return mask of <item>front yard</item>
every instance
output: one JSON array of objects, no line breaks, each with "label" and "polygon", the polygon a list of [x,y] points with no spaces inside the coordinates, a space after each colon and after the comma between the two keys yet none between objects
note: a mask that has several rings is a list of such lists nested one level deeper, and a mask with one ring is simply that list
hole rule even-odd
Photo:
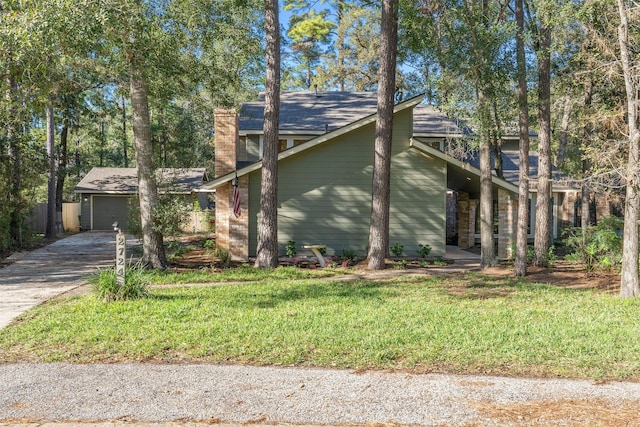
[{"label": "front yard", "polygon": [[212,273],[204,270],[181,273],[148,273],[149,280],[159,284],[151,287],[151,298],[133,301],[102,303],[90,294],[60,297],[25,314],[18,322],[0,332],[0,362],[24,361],[113,362],[195,362],[404,370],[419,372],[444,372],[553,377],[573,377],[606,380],[640,380],[640,299],[620,299],[604,286],[575,286],[545,285],[517,279],[502,273],[430,274],[428,269],[384,279],[353,275],[354,269],[315,270],[286,267],[267,272],[245,267]]}]

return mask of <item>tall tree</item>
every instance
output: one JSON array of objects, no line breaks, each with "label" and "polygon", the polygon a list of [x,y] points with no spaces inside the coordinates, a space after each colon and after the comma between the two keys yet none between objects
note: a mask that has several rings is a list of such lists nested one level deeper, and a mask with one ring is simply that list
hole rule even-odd
[{"label": "tall tree", "polygon": [[640,146],[639,109],[640,103],[638,86],[640,82],[640,73],[637,67],[639,51],[630,50],[630,32],[638,37],[637,28],[633,29],[630,22],[637,14],[638,5],[631,10],[623,0],[617,0],[620,23],[618,28],[619,58],[623,73],[625,86],[628,134],[628,158],[626,174],[626,190],[623,241],[623,259],[620,295],[624,297],[634,297],[640,295],[640,287],[638,259],[639,254],[638,233],[638,220],[640,216],[640,175],[639,171],[640,153]]},{"label": "tall tree", "polygon": [[380,68],[378,80],[377,111],[374,152],[374,162],[372,192],[372,202],[369,239],[368,268],[374,270],[384,269],[386,256],[389,250],[390,183],[393,121],[398,25],[398,0],[382,0],[380,59]]},{"label": "tall tree", "polygon": [[517,66],[519,121],[519,188],[516,243],[516,253],[514,271],[516,276],[525,276],[527,271],[527,228],[529,212],[528,204],[529,198],[529,121],[528,96],[526,74],[526,64],[524,34],[524,15],[523,0],[515,0],[516,28],[516,46]]},{"label": "tall tree", "polygon": [[[441,0],[436,2],[420,1],[415,13],[406,17],[411,20],[406,26],[407,47],[422,56],[434,55],[437,59],[433,62],[425,61],[423,65],[437,68],[433,73],[438,76],[434,97],[446,112],[459,117],[470,117],[469,123],[474,129],[473,149],[479,156],[481,174],[480,179],[480,211],[481,265],[484,269],[497,263],[494,245],[494,223],[491,154],[492,149],[500,142],[504,105],[513,102],[509,97],[509,78],[505,73],[514,61],[507,43],[511,34],[506,17],[507,3],[485,0]],[[456,146],[454,151],[468,153],[469,141],[463,141],[459,150]],[[423,40],[427,32],[437,38],[433,43]]]},{"label": "tall tree", "polygon": [[47,203],[47,218],[45,236],[47,238],[55,238],[57,235],[56,223],[55,213],[56,215],[55,202],[56,178],[55,147],[55,133],[54,110],[53,105],[49,104],[46,107],[46,144],[47,154],[49,161]]},{"label": "tall tree", "polygon": [[261,184],[260,213],[258,227],[257,253],[255,266],[261,268],[275,268],[278,264],[277,215],[279,117],[280,97],[280,42],[278,4],[278,0],[265,0],[266,58],[266,76],[264,122],[264,139]]},{"label": "tall tree", "polygon": [[551,226],[552,222],[551,130],[551,48],[552,34],[551,17],[557,6],[555,2],[537,1],[536,8],[537,16],[533,17],[532,28],[534,28],[534,49],[537,55],[538,86],[538,167],[535,229],[534,242],[534,265],[541,266],[548,264],[548,253],[551,243],[552,230]]},{"label": "tall tree", "polygon": [[167,265],[167,261],[163,243],[163,235],[155,226],[155,217],[159,206],[155,169],[153,165],[153,149],[151,141],[151,128],[146,79],[141,62],[140,54],[135,44],[132,48],[129,78],[133,121],[134,144],[136,153],[138,181],[138,191],[140,203],[141,224],[143,245],[143,263],[157,269],[164,269]]}]

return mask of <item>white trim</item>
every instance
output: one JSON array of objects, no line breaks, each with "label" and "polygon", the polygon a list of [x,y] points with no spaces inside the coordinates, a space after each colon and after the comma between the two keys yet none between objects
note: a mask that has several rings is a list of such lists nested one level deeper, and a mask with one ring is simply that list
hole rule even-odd
[{"label": "white trim", "polygon": [[[278,161],[295,155],[301,152],[314,147],[334,138],[341,136],[375,122],[377,117],[377,112],[368,116],[353,122],[347,125],[311,139],[297,146],[293,147],[278,154]],[[260,160],[248,166],[213,179],[213,180],[203,185],[198,189],[193,192],[206,192],[234,179],[236,177],[242,176],[262,168],[262,158]],[[408,108],[412,108],[421,102],[423,97],[420,95],[395,105],[393,110],[394,114]]]},{"label": "white trim", "polygon": [[[430,156],[438,158],[452,165],[475,174],[479,177],[480,175],[480,169],[465,162],[463,162],[457,159],[428,145],[413,138],[410,138],[410,147],[413,147],[421,151]],[[519,191],[518,186],[504,179],[492,176],[492,183],[513,193],[518,194]]]}]

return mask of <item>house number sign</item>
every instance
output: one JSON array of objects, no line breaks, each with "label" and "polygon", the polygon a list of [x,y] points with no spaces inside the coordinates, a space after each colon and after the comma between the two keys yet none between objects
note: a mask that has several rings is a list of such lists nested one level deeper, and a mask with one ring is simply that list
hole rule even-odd
[{"label": "house number sign", "polygon": [[125,282],[125,275],[126,253],[126,241],[125,234],[119,231],[116,236],[116,281],[119,286],[124,286]]}]

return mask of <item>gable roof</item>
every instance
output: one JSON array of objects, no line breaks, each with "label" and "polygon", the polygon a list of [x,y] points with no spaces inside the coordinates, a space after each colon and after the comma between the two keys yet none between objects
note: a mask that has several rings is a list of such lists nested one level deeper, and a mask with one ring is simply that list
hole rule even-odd
[{"label": "gable roof", "polygon": [[[94,167],[89,172],[74,188],[75,193],[129,194],[135,194],[138,190],[137,168],[128,168]],[[208,181],[205,168],[161,168],[156,170],[156,177],[159,188],[171,193],[180,194],[187,194],[200,187],[204,182]]]},{"label": "gable roof", "polygon": [[[329,92],[285,91],[280,94],[280,121],[279,130],[280,134],[296,132],[302,132],[314,134],[323,134],[341,128],[365,117],[376,113],[377,105],[377,94],[373,92]],[[262,133],[264,117],[264,93],[260,93],[258,101],[245,103],[240,110],[239,125],[241,133],[248,131],[252,133]]]},{"label": "gable roof", "polygon": [[[368,124],[375,122],[377,114],[374,110],[374,113],[347,124],[339,128],[306,141],[294,147],[278,153],[278,161],[295,155],[325,142],[339,136],[360,128]],[[216,178],[202,186],[198,191],[209,191],[233,179],[262,168],[262,160],[260,160],[240,168],[235,171]],[[423,96],[420,95],[395,105],[394,108],[394,114],[400,111],[413,107],[422,101]]]}]

